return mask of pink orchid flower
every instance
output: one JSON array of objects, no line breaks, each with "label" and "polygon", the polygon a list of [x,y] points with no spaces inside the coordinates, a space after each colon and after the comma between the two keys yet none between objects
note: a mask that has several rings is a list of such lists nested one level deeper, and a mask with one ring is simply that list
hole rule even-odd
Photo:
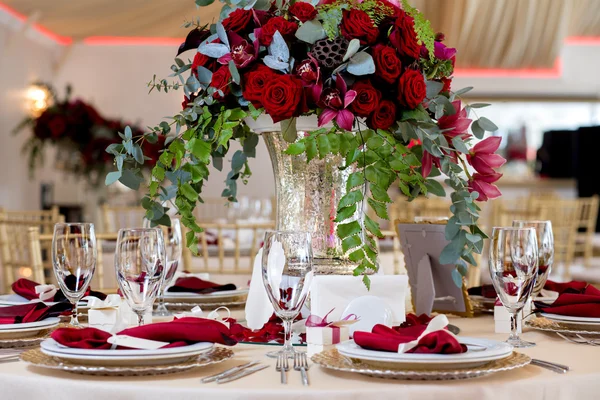
[{"label": "pink orchid flower", "polygon": [[492,175],[496,173],[495,169],[500,167],[506,163],[506,159],[499,155],[494,153],[499,148],[502,138],[497,136],[495,137],[490,137],[476,144],[467,156],[467,160],[474,168],[478,173],[485,175]]},{"label": "pink orchid flower", "polygon": [[230,53],[226,54],[218,59],[219,64],[227,64],[232,59],[238,68],[242,69],[250,65],[255,60],[258,58],[259,47],[259,43],[257,40],[252,43],[244,39],[236,33],[231,31],[227,34],[230,44]]},{"label": "pink orchid flower", "polygon": [[351,130],[354,120],[354,114],[346,108],[355,100],[357,93],[353,90],[347,90],[347,86],[344,80],[338,74],[336,77],[336,88],[327,88],[321,93],[319,105],[323,110],[318,118],[318,126],[323,126],[335,119],[340,128],[349,131]]},{"label": "pink orchid flower", "polygon": [[475,173],[469,183],[468,190],[471,192],[477,192],[479,195],[477,199],[479,201],[486,201],[489,199],[494,199],[501,196],[501,192],[496,185],[492,184],[502,177],[502,174],[495,172],[491,174],[485,174]]},{"label": "pink orchid flower", "polygon": [[[456,48],[448,47],[439,41],[434,41],[434,58],[445,61],[446,60],[451,60],[455,56],[457,52]],[[424,58],[429,58],[429,52],[424,45],[421,48],[421,56]]]},{"label": "pink orchid flower", "polygon": [[470,136],[468,129],[472,121],[471,119],[467,118],[467,109],[462,107],[460,99],[452,102],[452,104],[456,111],[454,115],[444,115],[438,119],[438,125],[440,129],[445,130],[443,133],[450,141],[456,136],[460,136],[464,139]]},{"label": "pink orchid flower", "polygon": [[310,101],[316,103],[319,101],[322,91],[322,83],[320,79],[320,69],[317,60],[309,54],[307,59],[297,64],[295,68],[295,74],[301,79],[306,90],[307,96]]}]

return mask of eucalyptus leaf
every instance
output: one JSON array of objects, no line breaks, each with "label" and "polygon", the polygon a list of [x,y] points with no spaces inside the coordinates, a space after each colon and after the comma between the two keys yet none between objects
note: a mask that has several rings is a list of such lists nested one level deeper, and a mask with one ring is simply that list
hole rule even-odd
[{"label": "eucalyptus leaf", "polygon": [[269,47],[269,54],[279,60],[288,64],[290,55],[289,49],[287,44],[282,36],[279,31],[276,31],[274,35],[271,43]]},{"label": "eucalyptus leaf", "polygon": [[460,152],[466,154],[470,153],[468,148],[464,142],[460,137],[455,137],[452,139],[452,143],[455,149]]},{"label": "eucalyptus leaf", "polygon": [[296,125],[296,118],[292,118],[285,120],[281,121],[281,129],[283,137],[288,143],[294,143],[298,137]]},{"label": "eucalyptus leaf", "polygon": [[344,62],[346,61],[355,55],[358,51],[360,47],[360,40],[355,38],[349,42],[347,50],[344,56],[342,61]]},{"label": "eucalyptus leaf", "polygon": [[477,120],[472,123],[471,128],[473,134],[476,138],[481,139],[484,137],[485,133],[484,129],[481,128],[478,120]]},{"label": "eucalyptus leaf", "polygon": [[109,173],[108,173],[105,179],[105,185],[108,186],[116,182],[122,176],[122,172],[120,171],[114,171]]},{"label": "eucalyptus leaf", "polygon": [[219,58],[229,53],[231,51],[227,45],[219,43],[204,43],[199,46],[198,50],[200,53],[213,58]]},{"label": "eucalyptus leaf", "polygon": [[143,181],[143,178],[135,174],[130,170],[124,170],[121,177],[119,179],[120,182],[129,188],[134,190],[138,190],[142,181]]},{"label": "eucalyptus leaf", "polygon": [[498,127],[491,121],[488,118],[484,117],[480,117],[478,120],[478,125],[483,129],[489,132],[494,132],[498,130]]},{"label": "eucalyptus leaf", "polygon": [[432,99],[438,95],[440,93],[444,86],[444,84],[440,82],[428,80],[426,83],[426,96],[428,99]]},{"label": "eucalyptus leaf", "polygon": [[230,60],[228,64],[229,70],[231,74],[232,78],[232,79],[235,83],[239,85],[241,82],[241,80],[239,72],[233,60]]},{"label": "eucalyptus leaf", "polygon": [[130,127],[131,126],[126,126],[124,130],[125,137],[127,140],[131,140],[132,138],[132,131]]},{"label": "eucalyptus leaf", "polygon": [[137,144],[135,144],[133,148],[133,156],[135,160],[138,164],[144,164],[144,156],[141,147]]},{"label": "eucalyptus leaf", "polygon": [[295,35],[298,39],[310,44],[313,44],[317,41],[323,39],[327,36],[325,31],[320,21],[316,19],[304,22],[297,30]]},{"label": "eucalyptus leaf", "polygon": [[216,0],[195,0],[195,4],[199,7],[207,6],[213,3]]},{"label": "eucalyptus leaf", "polygon": [[283,71],[283,72],[287,71],[288,67],[289,66],[287,62],[284,62],[279,60],[273,56],[269,55],[268,55],[263,58],[264,63],[270,68],[276,70]]},{"label": "eucalyptus leaf", "polygon": [[229,40],[227,34],[223,25],[220,21],[216,25],[216,32],[221,42],[229,48],[230,48]]},{"label": "eucalyptus leaf", "polygon": [[198,75],[198,79],[201,86],[205,89],[209,86],[211,81],[212,81],[212,77],[213,73],[210,70],[203,66],[201,66],[197,68]]},{"label": "eucalyptus leaf", "polygon": [[453,269],[451,273],[452,279],[454,284],[458,287],[462,287],[463,283],[463,277],[457,269]]},{"label": "eucalyptus leaf", "polygon": [[350,58],[347,70],[350,73],[357,76],[372,74],[375,72],[375,65],[371,55],[363,51],[356,54]]}]

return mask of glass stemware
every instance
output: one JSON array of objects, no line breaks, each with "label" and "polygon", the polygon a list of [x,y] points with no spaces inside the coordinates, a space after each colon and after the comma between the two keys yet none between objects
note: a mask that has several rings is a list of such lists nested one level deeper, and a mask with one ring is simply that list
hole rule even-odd
[{"label": "glass stemware", "polygon": [[[164,292],[171,284],[177,271],[182,252],[182,237],[180,220],[177,218],[171,218],[171,226],[158,226],[157,228],[162,229],[163,237],[165,241],[166,261],[167,267],[165,272],[164,279],[158,294],[158,305],[156,309],[153,313],[153,316],[166,317],[171,316],[172,314],[165,305]],[[151,222],[145,219],[144,224],[145,228],[150,227]]]},{"label": "glass stemware", "polygon": [[97,256],[96,239],[94,225],[90,223],[59,223],[55,225],[52,244],[52,261],[54,274],[61,290],[65,296],[74,306],[70,325],[76,327],[80,326],[78,319],[78,310],[77,303],[85,294],[94,275]]},{"label": "glass stemware", "polygon": [[533,298],[537,297],[543,289],[546,282],[551,271],[554,257],[554,241],[551,221],[524,221],[516,220],[512,223],[513,227],[522,228],[534,228],[536,232],[538,248],[538,256],[539,260],[537,277],[535,286],[532,293]]},{"label": "glass stemware", "polygon": [[281,354],[289,358],[293,358],[295,351],[291,343],[292,329],[292,323],[299,314],[306,299],[312,278],[312,266],[313,260],[312,251],[311,236],[309,232],[288,231],[267,231],[265,235],[262,258],[262,277],[265,288],[277,316],[283,320],[285,339],[283,347],[280,351],[266,353],[271,357],[277,357]]},{"label": "glass stemware", "polygon": [[143,325],[144,315],[151,308],[163,282],[166,270],[165,266],[167,261],[163,234],[162,230],[155,228],[141,228],[139,229],[121,229],[118,234],[115,256],[115,266],[118,285],[132,310],[138,315],[138,326]]},{"label": "glass stemware", "polygon": [[538,248],[535,228],[493,228],[491,240],[489,259],[489,269],[493,285],[502,303],[511,315],[511,334],[506,342],[516,347],[530,347],[536,344],[524,341],[519,338],[517,330],[518,314],[523,308],[530,297],[536,282],[538,266]]}]

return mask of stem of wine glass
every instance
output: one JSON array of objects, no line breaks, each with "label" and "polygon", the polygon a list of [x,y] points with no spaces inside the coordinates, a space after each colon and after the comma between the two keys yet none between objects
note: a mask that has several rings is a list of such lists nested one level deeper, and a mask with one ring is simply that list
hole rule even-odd
[{"label": "stem of wine glass", "polygon": [[519,340],[518,331],[518,311],[516,312],[511,312],[510,319],[511,317],[511,333],[509,339],[509,341],[517,341]]},{"label": "stem of wine glass", "polygon": [[165,304],[164,295],[166,284],[166,282],[164,282],[163,285],[161,285],[159,293],[159,302],[158,309],[162,311],[165,307],[164,302]]},{"label": "stem of wine glass", "polygon": [[70,325],[74,327],[79,327],[80,325],[79,321],[78,320],[78,304],[79,300],[75,300],[75,302],[71,304],[73,304],[73,308],[71,318]]},{"label": "stem of wine glass", "polygon": [[138,326],[140,326],[144,325],[144,319],[145,309],[143,310],[135,310],[136,315],[137,313],[138,321]]},{"label": "stem of wine glass", "polygon": [[284,332],[284,345],[282,349],[282,352],[288,354],[292,354],[294,353],[294,349],[292,345],[292,320],[285,319],[287,320],[283,320]]}]

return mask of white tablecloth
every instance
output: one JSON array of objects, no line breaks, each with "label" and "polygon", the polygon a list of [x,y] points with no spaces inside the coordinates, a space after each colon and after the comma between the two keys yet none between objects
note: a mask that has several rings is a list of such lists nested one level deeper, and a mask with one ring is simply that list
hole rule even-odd
[{"label": "white tablecloth", "polygon": [[[382,400],[386,399],[443,400],[517,400],[600,399],[600,347],[570,344],[557,337],[542,333],[529,331],[524,333],[525,339],[537,342],[537,346],[522,351],[533,357],[569,365],[573,370],[565,375],[560,375],[538,367],[532,366],[471,380],[426,382],[386,380],[359,375],[325,370],[315,365],[308,371],[312,386],[302,387],[299,373],[295,371],[288,372],[289,385],[280,385],[279,374],[271,367],[248,377],[223,385],[200,383],[200,378],[250,360],[260,359],[266,363],[274,364],[273,360],[266,358],[263,353],[274,348],[269,346],[251,345],[239,345],[233,348],[237,356],[233,359],[218,365],[179,374],[150,377],[92,377],[31,367],[22,362],[0,364],[0,400],[49,400],[53,399],[114,400],[255,399],[265,400],[312,399],[363,399]],[[493,334],[493,321],[489,316],[473,319],[452,318],[451,322],[459,326],[464,336],[504,339],[506,335]]]}]

